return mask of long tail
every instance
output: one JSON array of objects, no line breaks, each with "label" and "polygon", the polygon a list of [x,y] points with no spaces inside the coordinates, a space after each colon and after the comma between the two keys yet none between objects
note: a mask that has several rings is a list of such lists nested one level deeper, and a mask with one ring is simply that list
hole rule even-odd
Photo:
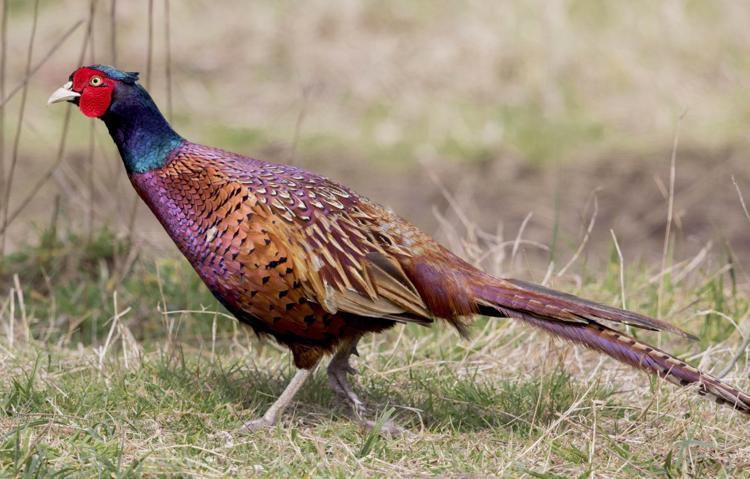
[{"label": "long tail", "polygon": [[606,322],[624,323],[651,330],[663,330],[688,335],[675,327],[663,322],[627,311],[598,304],[536,285],[514,280],[494,280],[472,287],[481,313],[492,316],[512,317],[521,320],[555,335],[599,351],[636,368],[649,372],[680,386],[696,385],[698,393],[712,398],[719,404],[726,404],[746,414],[750,414],[750,395],[737,389],[659,349],[639,341],[601,323]]}]

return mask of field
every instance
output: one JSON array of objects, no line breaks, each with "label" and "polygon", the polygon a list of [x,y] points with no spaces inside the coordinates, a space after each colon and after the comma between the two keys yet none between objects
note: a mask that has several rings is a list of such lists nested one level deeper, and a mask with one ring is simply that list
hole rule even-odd
[{"label": "field", "polygon": [[596,354],[552,339],[513,321],[477,318],[466,341],[445,325],[398,327],[361,343],[356,388],[379,423],[391,419],[408,431],[398,438],[357,426],[329,390],[322,367],[303,389],[277,428],[243,436],[237,429],[273,403],[295,371],[287,351],[273,343],[259,341],[216,302],[132,191],[105,127],[63,107],[46,109],[46,99],[79,64],[106,63],[141,72],[142,80],[180,133],[192,140],[311,169],[345,183],[415,222],[469,261],[493,273],[517,277],[668,320],[701,337],[697,342],[640,331],[637,335],[744,389],[750,388],[750,358],[745,350],[750,292],[750,170],[747,166],[750,68],[749,7],[733,1],[600,2],[577,0],[484,2],[264,1],[5,1],[0,76],[0,475],[12,477],[93,477],[183,476],[202,477],[750,477],[747,418]]}]

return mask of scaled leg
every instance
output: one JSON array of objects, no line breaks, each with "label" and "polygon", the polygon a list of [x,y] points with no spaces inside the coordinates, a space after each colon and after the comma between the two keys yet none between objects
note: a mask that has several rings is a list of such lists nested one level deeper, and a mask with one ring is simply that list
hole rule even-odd
[{"label": "scaled leg", "polygon": [[311,373],[310,369],[299,369],[280,396],[268,409],[262,417],[247,422],[242,426],[241,431],[246,432],[250,432],[270,427],[276,424],[279,418]]},{"label": "scaled leg", "polygon": [[[356,346],[359,338],[354,338],[342,344],[332,358],[327,368],[329,384],[335,393],[344,399],[350,407],[355,419],[367,428],[371,429],[375,426],[375,422],[367,419],[364,417],[366,410],[364,404],[352,389],[347,377],[350,373],[353,375],[359,373],[350,365],[349,360],[352,354],[357,354]],[[391,420],[382,425],[381,431],[391,435],[400,435],[404,433],[403,429],[396,425]]]}]

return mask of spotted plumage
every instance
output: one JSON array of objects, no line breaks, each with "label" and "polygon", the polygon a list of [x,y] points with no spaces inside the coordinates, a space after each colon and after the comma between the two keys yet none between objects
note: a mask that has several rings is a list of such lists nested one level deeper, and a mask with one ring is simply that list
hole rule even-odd
[{"label": "spotted plumage", "polygon": [[85,114],[102,118],[119,150],[132,184],[211,291],[226,308],[261,335],[271,337],[289,347],[300,371],[273,407],[262,418],[247,424],[249,430],[273,424],[315,365],[328,353],[334,354],[328,368],[330,386],[347,400],[360,417],[364,406],[345,379],[353,371],[348,362],[360,337],[406,321],[426,325],[442,319],[465,334],[468,321],[476,314],[514,318],[568,340],[593,348],[621,361],[681,385],[696,384],[698,392],[744,412],[750,412],[750,396],[660,350],[617,331],[611,326],[625,324],[650,330],[687,334],[667,323],[518,280],[495,278],[469,265],[402,218],[335,182],[296,167],[266,162],[190,142],[177,135],[158,110],[146,91],[136,83],[137,74],[119,72],[109,67],[92,66],[76,70],[67,86],[57,91],[49,101],[67,100],[79,103]]},{"label": "spotted plumage", "polygon": [[437,244],[391,213],[342,186],[298,168],[259,161],[216,149],[184,142],[170,156],[164,167],[130,176],[133,185],[210,289],[229,310],[260,333],[271,335],[292,349],[298,367],[311,367],[317,361],[313,349],[320,355],[333,349],[340,337],[389,327],[394,321],[430,323],[434,317],[402,267],[416,254],[412,247],[418,241],[422,255],[428,250],[443,251]]}]

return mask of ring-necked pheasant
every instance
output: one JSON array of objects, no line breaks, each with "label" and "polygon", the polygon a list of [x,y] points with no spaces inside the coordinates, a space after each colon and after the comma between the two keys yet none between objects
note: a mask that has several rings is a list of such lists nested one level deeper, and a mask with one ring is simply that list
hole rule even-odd
[{"label": "ring-necked pheasant", "polygon": [[611,328],[618,324],[688,335],[668,323],[517,280],[496,278],[471,266],[405,220],[339,184],[296,167],[266,162],[186,141],[173,130],[143,87],[137,83],[138,75],[99,65],[77,69],[64,86],[53,93],[48,103],[67,101],[77,104],[86,116],[103,120],[117,146],[133,186],[218,300],[241,321],[247,323],[261,336],[271,336],[291,350],[298,373],[264,416],[245,425],[248,430],[274,424],[312,370],[326,354],[334,354],[327,368],[330,386],[347,401],[362,421],[363,404],[347,382],[349,359],[362,335],[410,322],[426,325],[442,319],[464,333],[468,320],[476,314],[517,319],[554,335],[597,350],[616,359],[680,385],[697,384],[697,392],[750,414],[750,396],[666,353]]}]

